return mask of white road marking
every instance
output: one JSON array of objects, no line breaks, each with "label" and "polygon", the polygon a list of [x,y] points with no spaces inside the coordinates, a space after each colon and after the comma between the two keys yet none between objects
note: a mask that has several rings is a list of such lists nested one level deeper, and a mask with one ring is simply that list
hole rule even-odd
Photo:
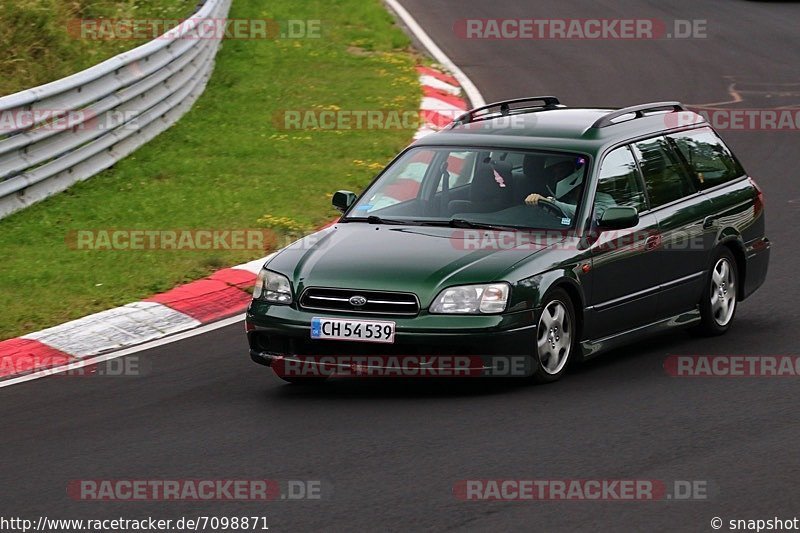
[{"label": "white road marking", "polygon": [[461,93],[461,89],[457,87],[438,79],[433,76],[429,75],[421,75],[419,78],[421,85],[431,87],[436,89],[456,96]]},{"label": "white road marking", "polygon": [[21,338],[36,340],[67,354],[80,358],[141,343],[199,326],[201,323],[187,315],[156,302],[135,302],[121,307],[110,309],[46,329],[28,334]]},{"label": "white road marking", "polygon": [[6,387],[50,376],[59,373],[76,369],[144,351],[202,334],[243,321],[246,315],[242,314],[173,335],[121,350],[85,358],[67,365],[61,366],[56,369],[46,369],[21,376],[0,381],[0,388]]}]

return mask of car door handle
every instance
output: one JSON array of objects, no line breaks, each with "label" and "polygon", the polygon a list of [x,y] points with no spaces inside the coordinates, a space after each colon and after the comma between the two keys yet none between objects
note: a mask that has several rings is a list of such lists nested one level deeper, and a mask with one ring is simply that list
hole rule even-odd
[{"label": "car door handle", "polygon": [[661,242],[661,235],[651,235],[646,239],[645,244],[645,250],[648,251],[653,250],[659,246]]}]

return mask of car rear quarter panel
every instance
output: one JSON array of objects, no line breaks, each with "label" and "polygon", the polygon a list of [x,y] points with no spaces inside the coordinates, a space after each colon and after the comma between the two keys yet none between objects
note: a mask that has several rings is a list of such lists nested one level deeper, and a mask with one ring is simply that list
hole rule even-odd
[{"label": "car rear quarter panel", "polygon": [[716,237],[717,244],[729,246],[734,252],[739,268],[739,274],[744,283],[740,283],[740,298],[745,298],[764,282],[768,261],[769,249],[757,251],[753,249],[755,243],[762,242],[765,237],[765,212],[762,208],[759,213],[755,213],[755,202],[756,190],[748,178],[742,178],[705,192],[714,204]]}]

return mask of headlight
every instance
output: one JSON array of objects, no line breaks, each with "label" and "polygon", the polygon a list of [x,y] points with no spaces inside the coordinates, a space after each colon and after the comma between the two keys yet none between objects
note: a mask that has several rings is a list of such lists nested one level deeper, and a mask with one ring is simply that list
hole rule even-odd
[{"label": "headlight", "polygon": [[288,277],[266,269],[262,269],[257,278],[253,293],[253,297],[257,299],[262,299],[273,303],[282,304],[292,304],[292,299],[291,286]]},{"label": "headlight", "polygon": [[470,285],[452,287],[444,290],[439,294],[430,307],[430,313],[453,313],[476,314],[480,313],[489,314],[504,312],[507,304],[510,287],[508,283],[494,283],[492,284]]}]

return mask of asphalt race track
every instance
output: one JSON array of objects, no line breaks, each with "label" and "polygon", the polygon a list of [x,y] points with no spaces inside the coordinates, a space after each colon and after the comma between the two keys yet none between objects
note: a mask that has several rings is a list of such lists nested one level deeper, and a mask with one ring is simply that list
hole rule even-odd
[{"label": "asphalt race track", "polygon": [[[720,131],[766,194],[767,232],[774,245],[767,283],[738,309],[733,329],[723,338],[703,339],[682,331],[609,354],[550,387],[503,381],[336,380],[319,389],[289,386],[249,360],[242,323],[136,354],[147,375],[127,378],[45,378],[0,390],[0,444],[4,515],[82,518],[264,515],[271,530],[500,530],[523,527],[546,531],[711,531],[710,519],[792,518],[799,513],[800,378],[672,378],[662,366],[670,354],[800,355],[800,290],[797,245],[792,235],[800,218],[797,130],[783,131]],[[489,100],[553,93],[565,104],[619,106],[664,99],[696,104],[728,101],[731,82],[742,90],[744,108],[800,106],[800,84],[798,69],[800,4],[724,1],[561,0],[526,4],[520,0],[403,0],[403,4]],[[70,479],[253,478],[323,480],[327,489],[321,501],[232,502],[210,503],[74,501],[65,492]],[[664,501],[464,502],[454,497],[452,487],[457,480],[481,478],[702,480],[711,488],[706,501]],[[642,41],[500,41],[460,39],[453,32],[454,19],[502,17],[707,19],[707,38]]]}]

